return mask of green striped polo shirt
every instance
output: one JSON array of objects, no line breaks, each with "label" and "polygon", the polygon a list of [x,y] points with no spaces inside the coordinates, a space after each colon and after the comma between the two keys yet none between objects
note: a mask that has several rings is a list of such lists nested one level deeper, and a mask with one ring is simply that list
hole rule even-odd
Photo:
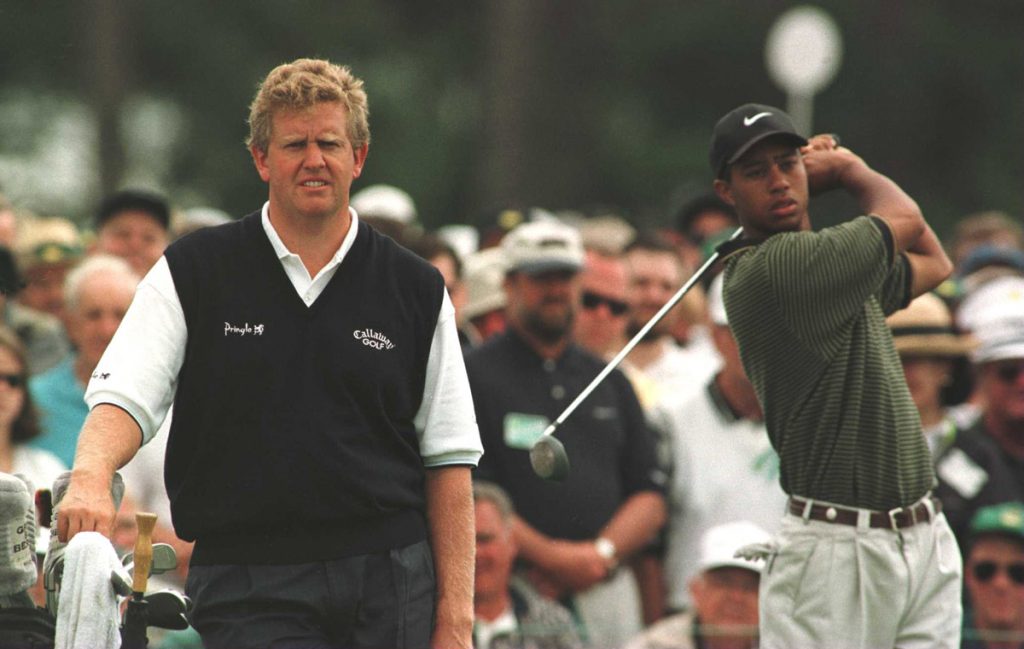
[{"label": "green striped polo shirt", "polygon": [[855,507],[884,510],[913,503],[933,487],[934,475],[916,408],[912,400],[884,317],[909,303],[911,272],[906,256],[896,254],[892,232],[885,220],[863,216],[824,230],[778,233],[761,242],[741,242],[732,249],[722,249],[725,257],[724,299],[731,328],[739,346],[742,361],[762,403],[768,433],[780,459],[780,483],[787,493]]}]

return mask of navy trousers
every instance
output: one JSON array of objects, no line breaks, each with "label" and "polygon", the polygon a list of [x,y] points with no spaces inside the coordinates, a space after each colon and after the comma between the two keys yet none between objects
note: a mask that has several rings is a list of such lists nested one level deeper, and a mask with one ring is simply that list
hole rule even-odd
[{"label": "navy trousers", "polygon": [[190,567],[186,590],[194,605],[189,619],[208,649],[422,649],[428,648],[433,627],[435,604],[435,574],[429,542],[423,541],[404,548],[322,562],[291,565],[195,565]]}]

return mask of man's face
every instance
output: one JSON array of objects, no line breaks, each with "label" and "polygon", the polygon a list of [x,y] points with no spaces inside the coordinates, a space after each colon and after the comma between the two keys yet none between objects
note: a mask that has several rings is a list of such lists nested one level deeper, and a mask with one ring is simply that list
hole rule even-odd
[{"label": "man's face", "polygon": [[737,637],[756,633],[758,624],[758,596],[759,574],[751,570],[735,567],[723,567],[706,571],[694,579],[690,584],[690,588],[696,615],[703,627],[711,627],[711,632]]},{"label": "man's face", "polygon": [[[1024,542],[996,535],[986,535],[977,539],[971,547],[965,564],[964,581],[973,606],[975,626],[980,629],[997,630],[1024,630]],[[1011,577],[1011,571],[1017,575]]]},{"label": "man's face", "polygon": [[578,343],[601,357],[622,341],[627,321],[627,310],[628,282],[625,264],[621,259],[588,252],[583,270],[580,275],[581,289],[581,305],[574,328],[574,335]]},{"label": "man's face", "polygon": [[982,364],[978,369],[978,387],[986,403],[987,417],[991,417],[1024,435],[1024,358],[1000,360]]},{"label": "man's face", "polygon": [[566,269],[533,274],[518,272],[510,273],[505,279],[507,302],[506,313],[512,323],[546,343],[553,344],[565,339],[571,333],[580,291],[578,273]]},{"label": "man's face", "polygon": [[123,318],[134,296],[134,286],[126,278],[103,272],[98,272],[85,278],[79,286],[77,305],[68,312],[68,334],[77,349],[81,361],[89,368],[96,366]]},{"label": "man's face", "polygon": [[18,294],[18,302],[24,305],[42,312],[49,313],[63,320],[64,314],[64,299],[63,284],[71,264],[62,262],[54,264],[39,263],[25,270],[24,274],[25,286]]},{"label": "man's face", "polygon": [[128,210],[114,215],[104,222],[97,235],[97,251],[120,257],[126,260],[140,277],[145,275],[159,259],[168,243],[168,233],[156,218],[144,211]]},{"label": "man's face", "polygon": [[497,506],[488,501],[482,500],[475,503],[476,539],[475,577],[474,587],[475,600],[502,598],[508,591],[510,574],[517,551],[512,535],[510,523],[503,520]]},{"label": "man's face", "polygon": [[[664,306],[679,288],[682,283],[682,271],[680,263],[675,253],[637,249],[628,253],[626,258],[629,275],[629,288],[628,292],[629,312],[628,334],[632,337]],[[654,335],[665,335],[670,332],[678,316],[678,309],[673,309],[651,330]]]},{"label": "man's face", "polygon": [[273,115],[271,135],[265,152],[253,146],[251,152],[260,177],[269,184],[270,214],[272,220],[279,219],[300,222],[310,219],[324,219],[336,216],[348,207],[351,182],[360,175],[368,150],[367,144],[354,150],[347,131],[347,111],[340,102],[322,102],[303,110],[280,110]]},{"label": "man's face", "polygon": [[722,199],[734,207],[748,238],[764,238],[778,232],[811,229],[807,210],[809,198],[807,175],[799,149],[784,140],[770,137],[754,146],[727,170],[727,178],[714,181],[714,189]]}]

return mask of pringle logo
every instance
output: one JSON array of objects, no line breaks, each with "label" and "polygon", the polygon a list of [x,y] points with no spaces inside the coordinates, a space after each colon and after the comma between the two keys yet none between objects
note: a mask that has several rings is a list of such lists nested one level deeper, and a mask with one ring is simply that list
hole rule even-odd
[{"label": "pringle logo", "polygon": [[245,336],[247,335],[262,336],[264,332],[264,324],[251,324],[247,322],[242,325],[234,325],[228,322],[224,322],[224,336],[232,335]]},{"label": "pringle logo", "polygon": [[353,333],[354,338],[361,341],[363,345],[379,350],[388,350],[392,349],[396,346],[388,339],[386,335],[371,328],[360,330],[355,330]]}]

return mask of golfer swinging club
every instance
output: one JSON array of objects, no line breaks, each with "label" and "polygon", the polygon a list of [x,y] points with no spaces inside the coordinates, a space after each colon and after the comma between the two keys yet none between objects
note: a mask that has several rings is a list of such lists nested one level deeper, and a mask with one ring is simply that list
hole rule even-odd
[{"label": "golfer swinging club", "polygon": [[[951,271],[951,263],[914,200],[829,134],[806,139],[796,132],[788,115],[773,107],[749,103],[728,113],[715,125],[710,151],[716,193],[736,209],[745,237],[723,246],[725,306],[746,369],[764,409],[768,433],[781,461],[781,486],[790,496],[787,512],[766,564],[760,587],[762,649],[957,648],[961,639],[961,558],[940,504],[930,493],[935,481],[926,443],[884,317],[940,283]],[[808,196],[841,187],[857,201],[864,216],[813,233],[808,212]]]}]

